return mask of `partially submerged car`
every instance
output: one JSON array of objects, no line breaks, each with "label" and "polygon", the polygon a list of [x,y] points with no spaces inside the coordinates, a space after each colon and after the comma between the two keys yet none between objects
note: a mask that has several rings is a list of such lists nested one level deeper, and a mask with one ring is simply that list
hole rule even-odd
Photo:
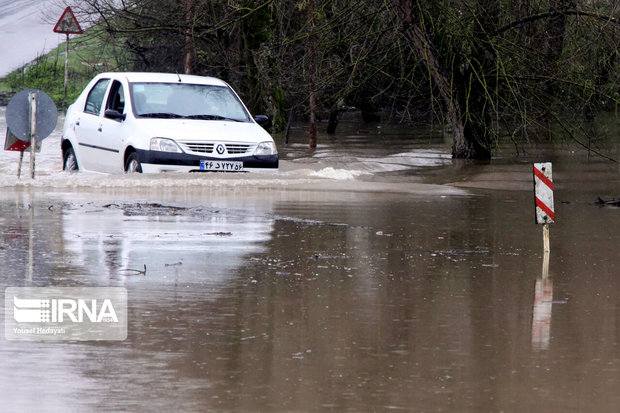
[{"label": "partially submerged car", "polygon": [[109,173],[130,172],[168,172],[215,171],[237,172],[244,171],[278,171],[278,153],[273,139],[260,125],[269,120],[264,115],[253,119],[239,97],[227,83],[216,78],[187,75],[155,73],[104,73],[96,76],[67,111],[61,142],[64,170],[83,170]]}]

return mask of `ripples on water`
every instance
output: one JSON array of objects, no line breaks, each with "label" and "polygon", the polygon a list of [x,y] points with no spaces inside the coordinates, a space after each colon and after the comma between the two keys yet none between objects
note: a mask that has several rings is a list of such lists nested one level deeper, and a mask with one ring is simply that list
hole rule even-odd
[{"label": "ripples on water", "polygon": [[[339,141],[339,137],[326,136],[316,151],[309,152],[306,144],[294,143],[287,145],[280,145],[281,167],[277,176],[256,174],[220,176],[197,174],[184,175],[176,174],[164,174],[144,176],[106,175],[91,173],[67,174],[63,172],[60,147],[61,128],[64,119],[60,116],[57,129],[42,144],[41,152],[36,155],[36,180],[16,180],[19,153],[3,151],[0,155],[0,186],[10,187],[23,186],[49,188],[103,188],[107,187],[122,188],[150,188],[183,187],[196,188],[203,187],[312,184],[319,178],[334,180],[376,180],[387,173],[413,170],[423,167],[440,166],[450,164],[451,160],[448,152],[431,147],[427,142],[428,138],[410,142],[406,145],[402,129],[376,128],[376,140],[370,145],[360,145],[356,150],[351,151],[364,137],[368,143],[368,131],[364,131],[364,135],[346,134],[344,140]],[[30,177],[29,154],[27,152],[22,170],[22,177]],[[5,108],[0,108],[0,130],[5,130],[6,126],[4,118]]]}]

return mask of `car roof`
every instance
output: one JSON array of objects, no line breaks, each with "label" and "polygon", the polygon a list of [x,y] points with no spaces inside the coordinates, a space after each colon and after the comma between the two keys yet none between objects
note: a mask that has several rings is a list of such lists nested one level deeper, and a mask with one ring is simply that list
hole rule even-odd
[{"label": "car roof", "polygon": [[98,77],[125,78],[130,83],[140,83],[144,82],[151,83],[184,83],[209,85],[226,86],[227,84],[222,80],[212,77],[206,77],[202,76],[171,73],[136,72],[109,72],[105,73],[101,73]]}]

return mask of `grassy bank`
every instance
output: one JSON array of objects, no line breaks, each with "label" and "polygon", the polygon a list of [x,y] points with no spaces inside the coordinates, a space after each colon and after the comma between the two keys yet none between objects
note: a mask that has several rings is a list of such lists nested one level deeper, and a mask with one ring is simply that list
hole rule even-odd
[{"label": "grassy bank", "polygon": [[90,29],[82,35],[71,38],[69,42],[69,73],[66,96],[64,86],[65,58],[66,45],[63,43],[45,55],[40,55],[31,62],[10,73],[0,80],[0,104],[6,104],[12,95],[23,89],[38,89],[43,91],[51,97],[59,109],[66,109],[76,98],[93,76],[103,71],[116,70],[123,65],[122,54],[115,45],[101,43],[98,29]]}]

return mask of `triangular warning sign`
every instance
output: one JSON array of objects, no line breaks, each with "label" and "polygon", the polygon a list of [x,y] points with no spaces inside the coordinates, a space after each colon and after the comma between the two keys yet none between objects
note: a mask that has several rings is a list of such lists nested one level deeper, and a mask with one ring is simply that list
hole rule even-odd
[{"label": "triangular warning sign", "polygon": [[24,151],[29,145],[29,143],[22,141],[18,139],[7,129],[7,133],[5,141],[5,145],[4,149],[8,151]]},{"label": "triangular warning sign", "polygon": [[[4,149],[7,151],[17,151],[22,152],[29,148],[30,143],[21,140],[16,137],[7,129],[7,133],[6,136]],[[41,142],[37,142],[35,148],[36,152],[39,152],[41,148],[40,143]]]},{"label": "triangular warning sign", "polygon": [[53,31],[57,33],[74,34],[82,34],[83,32],[77,20],[70,7],[67,7],[54,27]]}]

